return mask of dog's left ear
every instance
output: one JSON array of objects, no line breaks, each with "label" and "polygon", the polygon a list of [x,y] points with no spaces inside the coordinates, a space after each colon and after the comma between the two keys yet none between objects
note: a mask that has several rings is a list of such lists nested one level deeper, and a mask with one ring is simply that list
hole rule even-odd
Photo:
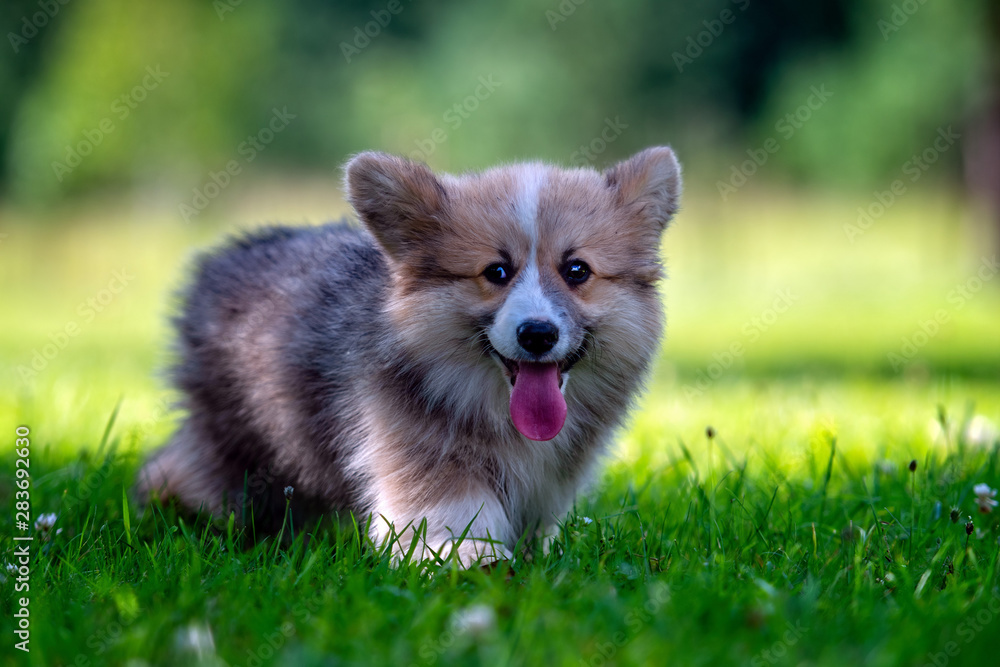
[{"label": "dog's left ear", "polygon": [[379,152],[363,152],[351,159],[345,167],[345,187],[348,199],[364,223],[391,257],[398,259],[406,255],[409,249],[420,244],[426,244],[429,237],[439,230],[447,201],[445,189],[426,164]]},{"label": "dog's left ear", "polygon": [[658,232],[663,230],[677,211],[681,189],[681,173],[680,166],[671,147],[659,146],[646,149],[608,169],[604,174],[608,186],[613,189],[619,205],[634,209],[639,215],[653,224]]}]

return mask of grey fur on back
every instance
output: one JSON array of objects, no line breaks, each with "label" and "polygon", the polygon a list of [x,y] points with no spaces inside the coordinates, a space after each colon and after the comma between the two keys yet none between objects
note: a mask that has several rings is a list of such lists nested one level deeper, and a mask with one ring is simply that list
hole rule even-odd
[{"label": "grey fur on back", "polygon": [[252,500],[256,519],[274,523],[284,508],[283,487],[293,486],[295,509],[319,511],[357,507],[357,484],[346,477],[342,459],[353,441],[352,393],[359,390],[357,379],[370,374],[379,363],[375,342],[384,328],[379,320],[388,278],[384,258],[367,232],[340,222],[318,227],[269,227],[238,238],[198,260],[194,277],[183,295],[182,313],[174,320],[178,334],[178,360],[172,375],[188,415],[172,442],[153,459],[147,471],[154,474],[157,459],[170,461],[170,480],[153,475],[139,482],[146,492],[157,492],[162,484],[185,505],[216,511],[241,508]]}]

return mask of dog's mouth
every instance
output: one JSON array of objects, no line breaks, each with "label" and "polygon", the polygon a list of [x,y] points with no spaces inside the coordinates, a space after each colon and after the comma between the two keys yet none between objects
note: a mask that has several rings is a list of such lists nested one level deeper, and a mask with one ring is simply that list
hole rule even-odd
[{"label": "dog's mouth", "polygon": [[516,360],[508,358],[498,352],[486,338],[484,345],[487,353],[498,361],[511,385],[510,412],[513,423],[519,432],[527,438],[538,441],[552,440],[561,430],[567,417],[567,406],[562,392],[569,370],[586,354],[585,344],[569,355],[558,361],[542,362],[530,360]]},{"label": "dog's mouth", "polygon": [[[499,362],[511,386],[515,387],[521,366],[526,363],[544,366],[545,362],[534,362],[523,360],[514,360],[501,355],[493,346],[487,339],[485,346],[487,354]],[[565,380],[565,376],[583,357],[586,351],[584,344],[574,352],[561,360],[553,362],[547,362],[556,366],[559,374],[558,386],[561,390]]]}]

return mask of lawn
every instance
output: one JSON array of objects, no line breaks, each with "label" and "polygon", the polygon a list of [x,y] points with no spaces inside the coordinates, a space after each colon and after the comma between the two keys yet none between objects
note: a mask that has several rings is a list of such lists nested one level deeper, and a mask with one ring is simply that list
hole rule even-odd
[{"label": "lawn", "polygon": [[[0,429],[12,450],[0,467],[0,576],[4,576],[1,657],[17,665],[428,665],[439,664],[594,665],[995,665],[1000,626],[1000,512],[979,513],[974,486],[1000,487],[1000,281],[987,271],[992,256],[974,214],[945,193],[912,194],[852,242],[843,229],[865,202],[782,192],[742,194],[728,206],[707,193],[694,195],[666,240],[668,339],[644,400],[591,487],[580,496],[548,555],[534,550],[486,572],[425,563],[398,567],[354,525],[318,530],[289,520],[294,539],[279,542],[226,522],[183,522],[166,510],[142,511],[127,494],[142,455],[165,441],[177,416],[169,407],[173,396],[158,375],[169,358],[167,319],[186,258],[225,230],[223,221],[315,218],[315,210],[342,210],[341,203],[261,193],[237,210],[186,227],[165,215],[94,205],[51,216],[6,213],[1,231],[0,358]],[[52,529],[18,530],[15,523],[15,427],[30,428],[31,521],[55,513]],[[19,575],[2,568],[25,543],[11,538],[32,533],[27,593],[13,590]],[[29,597],[30,654],[13,648],[21,597]]]}]

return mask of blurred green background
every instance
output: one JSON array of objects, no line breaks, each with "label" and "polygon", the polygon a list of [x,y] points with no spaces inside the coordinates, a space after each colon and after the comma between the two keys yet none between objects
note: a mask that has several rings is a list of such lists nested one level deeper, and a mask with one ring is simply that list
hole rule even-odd
[{"label": "blurred green background", "polygon": [[[170,198],[184,196],[237,154],[240,143],[266,125],[275,108],[288,110],[295,120],[245,169],[248,180],[268,170],[331,174],[350,152],[375,147],[407,154],[419,150],[434,167],[459,170],[530,156],[565,161],[600,136],[608,118],[624,127],[603,149],[599,144],[582,159],[602,163],[653,143],[669,141],[682,155],[689,171],[710,186],[769,136],[782,145],[764,170],[769,180],[869,190],[894,177],[904,162],[931,144],[939,128],[950,126],[974,149],[973,132],[995,100],[997,20],[986,0],[956,3],[878,0],[705,0],[668,4],[651,0],[481,3],[389,1],[360,2],[199,0],[147,3],[118,0],[11,0],[0,11],[6,44],[0,51],[0,149],[6,193],[16,202],[44,204],[101,189],[142,191]],[[831,94],[810,119],[776,130],[776,124],[803,105],[815,87]],[[963,150],[947,151],[930,176],[939,181],[961,179]],[[443,130],[445,140],[430,140],[436,128]],[[80,165],[67,164],[76,148]],[[106,118],[114,129],[99,130]]]},{"label": "blurred green background", "polygon": [[666,238],[668,338],[656,379],[657,401],[668,395],[682,409],[720,395],[733,382],[785,378],[871,378],[927,387],[956,378],[994,386],[1000,375],[1000,281],[995,257],[1000,245],[1000,10],[988,0],[949,3],[932,0],[706,0],[666,3],[649,0],[474,3],[187,0],[164,2],[12,0],[0,6],[0,258],[4,421],[34,417],[73,430],[88,410],[101,424],[119,395],[125,397],[124,418],[168,431],[162,408],[170,397],[157,373],[168,361],[170,299],[193,252],[228,231],[267,222],[318,223],[348,213],[340,192],[340,166],[353,151],[377,149],[409,155],[441,170],[460,171],[528,157],[601,168],[650,144],[673,144],[686,170],[684,209]]}]

